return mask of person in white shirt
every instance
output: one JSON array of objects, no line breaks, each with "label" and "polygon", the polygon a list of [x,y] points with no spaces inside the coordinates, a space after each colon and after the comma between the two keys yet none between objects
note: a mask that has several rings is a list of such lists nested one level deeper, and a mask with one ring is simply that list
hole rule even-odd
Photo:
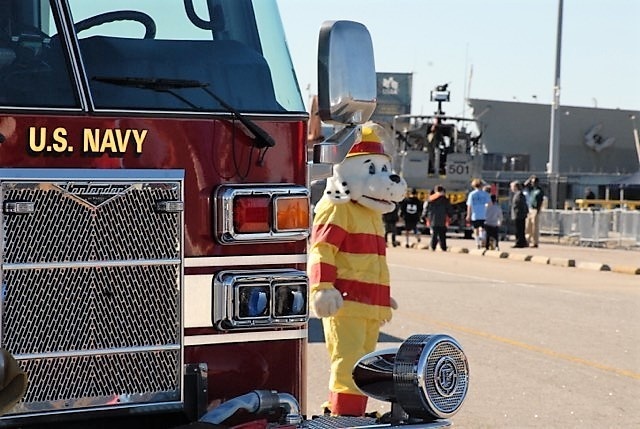
[{"label": "person in white shirt", "polygon": [[475,189],[468,194],[466,205],[467,205],[467,214],[466,218],[467,222],[470,222],[474,230],[474,237],[478,248],[481,248],[483,243],[485,216],[486,216],[485,211],[486,205],[490,200],[490,194],[482,189],[482,181],[476,178],[472,180],[471,185]]},{"label": "person in white shirt", "polygon": [[485,219],[485,223],[484,223],[486,234],[485,249],[492,249],[499,250],[499,229],[503,221],[503,216],[502,209],[497,202],[497,198],[495,194],[490,194],[490,202],[486,204]]}]

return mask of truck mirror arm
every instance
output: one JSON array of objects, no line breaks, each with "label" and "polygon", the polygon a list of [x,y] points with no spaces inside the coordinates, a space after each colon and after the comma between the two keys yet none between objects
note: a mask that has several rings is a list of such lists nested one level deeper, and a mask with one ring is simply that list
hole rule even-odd
[{"label": "truck mirror arm", "polygon": [[321,163],[336,164],[342,162],[353,145],[359,138],[361,134],[360,126],[356,125],[350,125],[343,128],[322,142],[314,145],[313,150],[313,157],[314,163]]}]

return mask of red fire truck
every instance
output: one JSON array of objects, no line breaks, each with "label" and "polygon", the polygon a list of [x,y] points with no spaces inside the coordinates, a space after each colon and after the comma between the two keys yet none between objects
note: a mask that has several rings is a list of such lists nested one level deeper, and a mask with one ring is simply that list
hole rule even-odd
[{"label": "red fire truck", "polygon": [[[0,0],[0,102],[1,346],[10,352],[29,377],[25,396],[0,419],[0,427],[165,428],[194,423],[227,425],[256,421],[263,425],[313,426],[299,412],[305,398],[305,352],[309,314],[306,251],[309,228],[309,180],[331,173],[331,165],[341,161],[375,107],[375,74],[370,36],[363,25],[345,21],[329,22],[319,31],[319,81],[322,118],[345,125],[337,135],[316,145],[308,162],[306,113],[290,59],[275,0]],[[467,390],[467,361],[455,340],[446,336],[423,336],[409,341],[405,353],[413,366],[382,352],[363,361],[360,373],[370,374],[373,362],[391,364],[372,395],[382,397],[393,391],[394,377],[410,380],[400,398],[387,398],[405,405],[387,422],[324,419],[332,427],[425,422],[439,426],[460,407]]]}]

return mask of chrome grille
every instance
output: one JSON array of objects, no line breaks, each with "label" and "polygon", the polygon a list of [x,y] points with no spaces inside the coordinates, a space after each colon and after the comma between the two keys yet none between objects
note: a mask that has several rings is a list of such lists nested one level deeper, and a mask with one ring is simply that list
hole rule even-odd
[{"label": "chrome grille", "polygon": [[[22,362],[23,369],[29,374],[29,384],[40,386],[40,389],[29,389],[23,401],[12,412],[41,410],[46,402],[56,402],[63,401],[67,409],[84,403],[103,404],[114,400],[117,396],[112,392],[118,392],[117,398],[128,397],[130,401],[143,401],[145,395],[176,391],[175,376],[179,359],[179,350],[156,352],[110,354],[27,360]],[[84,374],[85,378],[79,378],[77,374]],[[139,374],[135,378],[130,375]]]},{"label": "chrome grille", "polygon": [[3,201],[35,201],[36,214],[5,216],[3,231],[5,240],[10,244],[4,247],[3,263],[46,263],[66,261],[94,261],[178,258],[178,216],[159,215],[153,211],[156,201],[179,198],[171,184],[134,184],[123,194],[117,196],[97,207],[88,207],[62,189],[63,183],[2,183]]},{"label": "chrome grille", "polygon": [[[5,209],[2,218],[2,279],[1,344],[12,353],[29,376],[29,386],[24,399],[11,412],[9,417],[36,412],[73,411],[89,407],[118,407],[181,401],[181,347],[182,213],[157,212],[157,201],[182,201],[182,173],[173,171],[111,170],[36,170],[42,177],[29,177],[35,171],[16,169],[11,178],[0,179],[0,199]],[[6,211],[7,202],[30,202],[36,208],[31,214],[17,214]],[[73,181],[59,177],[74,177]]]},{"label": "chrome grille", "polygon": [[[26,354],[60,352],[72,350],[93,350],[176,343],[178,312],[178,291],[175,287],[175,279],[179,277],[178,266],[154,266],[13,270],[4,271],[6,288],[3,312],[3,345],[17,355]],[[46,336],[32,334],[46,328]],[[149,310],[161,317],[149,317]]]}]

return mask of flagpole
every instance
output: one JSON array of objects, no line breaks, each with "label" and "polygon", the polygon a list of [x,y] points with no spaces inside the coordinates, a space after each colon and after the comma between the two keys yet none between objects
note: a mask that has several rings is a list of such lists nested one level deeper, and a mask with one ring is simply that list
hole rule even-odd
[{"label": "flagpole", "polygon": [[465,57],[464,78],[463,97],[462,116],[464,117],[466,112],[467,100],[468,96],[467,91],[467,78],[468,56],[468,44],[467,42],[465,53]]}]

